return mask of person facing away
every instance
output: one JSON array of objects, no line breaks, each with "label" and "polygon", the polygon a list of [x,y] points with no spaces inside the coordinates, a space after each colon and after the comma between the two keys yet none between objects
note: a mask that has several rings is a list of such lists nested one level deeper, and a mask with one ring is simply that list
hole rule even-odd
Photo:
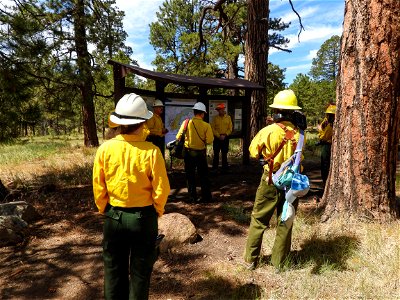
[{"label": "person facing away", "polygon": [[226,110],[225,104],[221,103],[222,104],[217,105],[216,110],[218,111],[218,115],[213,118],[211,125],[213,132],[214,136],[213,147],[213,169],[217,169],[219,164],[219,154],[221,151],[222,169],[224,171],[226,171],[228,167],[227,156],[229,149],[229,136],[232,132],[232,121],[230,116],[226,114]]},{"label": "person facing away", "polygon": [[158,254],[155,244],[158,233],[158,222],[157,218],[163,215],[165,206],[170,190],[164,159],[159,148],[149,142],[145,141],[148,132],[145,128],[145,123],[153,114],[148,111],[145,101],[139,96],[133,93],[124,95],[118,102],[114,111],[109,118],[109,126],[115,128],[118,134],[113,138],[102,144],[98,149],[95,157],[93,171],[93,190],[95,203],[100,214],[105,215],[103,231],[104,290],[105,299],[148,299],[151,273]]},{"label": "person facing away", "polygon": [[163,154],[164,152],[164,137],[167,132],[168,134],[168,131],[165,127],[163,122],[161,116],[164,110],[164,104],[159,100],[155,100],[153,104],[153,115],[150,119],[146,121],[147,126],[150,132],[149,136],[147,137],[147,141],[149,141],[160,148]]},{"label": "person facing away", "polygon": [[[207,151],[206,145],[212,143],[214,138],[213,132],[211,126],[203,120],[206,113],[207,113],[205,105],[198,101],[193,107],[194,116],[188,123],[185,135],[184,152],[184,165],[189,196],[189,202],[211,202],[212,198],[209,179],[208,176],[208,167],[206,149]],[[199,179],[200,177],[201,193],[201,198],[197,199],[196,182],[196,169]],[[184,131],[185,121],[181,125],[175,139],[179,140]]]},{"label": "person facing away", "polygon": [[[263,159],[268,163],[263,166],[263,173],[256,193],[245,250],[244,259],[247,268],[252,270],[256,268],[260,258],[263,234],[267,228],[270,220],[276,209],[278,222],[276,230],[276,236],[272,250],[271,261],[275,268],[281,269],[285,260],[290,252],[291,244],[292,224],[288,225],[281,221],[280,218],[285,200],[285,192],[276,188],[271,179],[271,174],[277,171],[282,163],[286,160],[291,157],[295,150],[300,136],[299,129],[291,119],[291,114],[296,110],[302,109],[297,104],[297,98],[292,90],[283,90],[276,95],[273,102],[270,106],[273,110],[273,116],[274,122],[260,130],[252,140],[249,149],[251,157],[259,159]],[[285,136],[285,130],[292,131],[293,137],[284,144],[271,163],[273,169],[269,171],[269,157],[273,155],[279,148]],[[294,209],[297,209],[298,199],[293,202]]]},{"label": "person facing away", "polygon": [[323,183],[324,188],[325,186],[329,172],[330,168],[330,164],[331,150],[333,131],[333,125],[335,118],[336,108],[336,104],[330,104],[327,108],[325,112],[325,117],[322,122],[318,126],[318,131],[319,143],[321,146],[321,176]]}]

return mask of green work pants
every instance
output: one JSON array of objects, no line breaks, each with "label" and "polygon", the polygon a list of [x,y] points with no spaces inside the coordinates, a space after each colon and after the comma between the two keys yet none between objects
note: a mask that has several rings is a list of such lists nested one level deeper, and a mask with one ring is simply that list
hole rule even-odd
[{"label": "green work pants", "polygon": [[218,139],[220,138],[214,138],[213,145],[213,167],[214,169],[218,168],[219,162],[219,154],[221,151],[222,169],[226,170],[228,167],[227,156],[229,149],[229,138],[227,137],[223,140]]},{"label": "green work pants", "polygon": [[[285,196],[284,191],[277,189],[273,184],[269,185],[266,179],[268,179],[268,171],[264,171],[258,188],[256,193],[247,240],[245,251],[245,261],[250,263],[257,262],[260,255],[263,235],[276,208],[277,212],[278,224],[277,224],[275,241],[272,249],[271,262],[276,268],[280,268],[290,251],[291,245],[292,226],[288,227],[284,222],[281,222],[280,218],[285,200]],[[298,200],[295,200],[293,204],[297,210]]]},{"label": "green work pants", "polygon": [[151,273],[155,262],[157,258],[157,251],[155,248],[155,243],[158,232],[157,214],[153,206],[149,206],[141,208],[124,208],[108,207],[105,214],[106,218],[104,223],[103,240],[104,280],[104,293],[105,299],[148,299]]},{"label": "green work pants", "polygon": [[197,201],[196,180],[196,169],[200,180],[202,201],[206,201],[211,200],[212,197],[210,189],[210,184],[208,174],[208,165],[206,153],[206,150],[196,150],[185,148],[184,160],[186,177],[189,196],[193,201]]},{"label": "green work pants", "polygon": [[331,144],[329,143],[323,143],[321,149],[321,177],[323,181],[323,185],[325,186],[328,176],[330,168],[331,148]]}]

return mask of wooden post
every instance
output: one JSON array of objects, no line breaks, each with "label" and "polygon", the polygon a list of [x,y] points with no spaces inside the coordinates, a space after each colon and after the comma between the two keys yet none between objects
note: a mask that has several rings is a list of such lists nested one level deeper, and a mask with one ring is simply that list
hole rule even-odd
[{"label": "wooden post", "polygon": [[242,126],[243,148],[243,164],[247,166],[250,162],[249,148],[250,144],[250,128],[249,123],[250,125],[251,100],[251,96],[252,90],[246,89],[245,92],[245,97],[242,101]]},{"label": "wooden post", "polygon": [[118,64],[113,64],[113,68],[114,88],[114,100],[115,106],[117,103],[122,97],[125,93],[125,76],[123,76],[123,73],[127,73],[122,71],[123,66],[122,66]]},{"label": "wooden post", "polygon": [[[166,83],[158,81],[156,81],[156,99],[158,99],[162,101],[165,106],[165,89]],[[162,153],[163,157],[165,157],[165,137],[163,140],[162,149],[160,149]],[[162,117],[163,124],[165,124],[165,110],[164,108],[164,112],[161,117]]]}]

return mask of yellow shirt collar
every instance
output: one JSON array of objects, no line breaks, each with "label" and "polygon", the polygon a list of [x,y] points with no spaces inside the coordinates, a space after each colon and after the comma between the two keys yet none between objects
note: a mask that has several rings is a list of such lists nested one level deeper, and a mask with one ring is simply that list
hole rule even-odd
[{"label": "yellow shirt collar", "polygon": [[142,131],[139,135],[133,134],[121,134],[117,135],[114,139],[124,141],[130,142],[141,141],[145,141],[146,138],[144,136],[144,131]]}]

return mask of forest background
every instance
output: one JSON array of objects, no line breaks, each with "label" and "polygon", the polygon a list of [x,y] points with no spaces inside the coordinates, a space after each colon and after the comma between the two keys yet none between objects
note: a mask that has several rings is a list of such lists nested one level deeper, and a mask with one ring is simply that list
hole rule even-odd
[{"label": "forest background", "polygon": [[[333,36],[322,45],[309,74],[299,74],[290,87],[295,91],[312,128],[322,116],[328,99],[337,99],[338,109],[335,135],[341,137],[333,142],[331,175],[318,210],[325,205],[330,213],[338,213],[342,221],[320,222],[321,214],[313,215],[312,220],[299,214],[297,232],[306,233],[293,243],[297,253],[291,265],[295,269],[282,275],[272,275],[267,264],[254,276],[237,270],[240,254],[235,252],[215,258],[213,251],[227,248],[225,241],[232,243],[237,251],[243,248],[243,234],[248,226],[230,215],[248,216],[253,199],[246,198],[257,186],[243,184],[242,194],[232,193],[241,201],[219,206],[212,204],[209,211],[219,213],[213,215],[215,228],[208,227],[208,218],[198,222],[209,248],[202,258],[189,245],[179,259],[166,257],[155,284],[161,299],[167,290],[181,295],[180,288],[188,278],[202,279],[185,290],[186,298],[193,298],[193,289],[216,296],[226,295],[227,291],[237,297],[251,294],[254,299],[280,296],[322,298],[330,297],[399,298],[398,258],[399,199],[395,194],[400,118],[399,91],[400,3],[396,0],[353,0],[346,3],[343,37]],[[3,278],[7,278],[6,295],[18,291],[23,298],[36,292],[47,298],[54,291],[65,297],[69,288],[63,280],[67,273],[76,279],[83,261],[73,253],[89,253],[84,275],[75,287],[94,291],[99,296],[100,278],[93,278],[93,260],[99,272],[100,222],[93,222],[90,185],[90,167],[93,153],[106,126],[108,114],[114,108],[112,71],[107,64],[108,58],[135,65],[134,53],[126,44],[126,33],[121,25],[124,13],[115,8],[115,1],[44,1],[28,0],[8,2],[0,8],[0,135],[3,151],[11,156],[4,156],[11,165],[12,182],[6,181],[7,188],[17,188],[12,197],[29,197],[47,217],[45,224],[40,223],[29,240],[18,248],[3,249]],[[155,62],[156,70],[188,75],[233,78],[260,74],[266,70],[264,98],[256,94],[257,114],[250,119],[255,130],[260,128],[257,116],[265,116],[274,94],[285,87],[283,70],[267,61],[269,48],[285,50],[286,38],[278,33],[286,26],[281,20],[267,18],[267,0],[231,1],[175,1],[165,2],[156,22],[151,25],[150,41],[157,51]],[[77,154],[85,157],[85,163],[64,172],[54,166],[48,155],[41,155],[35,163],[44,175],[19,158],[22,143],[25,149],[34,146],[35,137],[50,136],[53,141],[62,136],[67,140],[76,134],[85,147],[66,148],[65,153],[57,152],[54,158],[58,164],[75,163]],[[254,52],[264,65],[257,71],[241,70],[237,62],[238,55],[249,55],[249,36],[255,32],[264,43]],[[39,188],[18,176],[31,167],[35,180],[52,179],[67,181],[67,187],[43,183]],[[179,201],[171,206],[196,218],[205,218],[191,206]],[[154,89],[154,83],[143,81],[137,77],[129,77],[126,82],[133,87]],[[70,241],[82,237],[82,245],[67,242],[64,228],[71,229]],[[45,274],[57,275],[62,279],[51,286]],[[212,244],[208,238],[214,229],[219,232]],[[46,150],[51,150],[52,142],[38,144]],[[177,86],[168,86],[167,91],[183,91]],[[228,183],[221,185],[221,195],[225,196]],[[66,260],[66,256],[77,259],[75,265]],[[31,285],[33,281],[46,289],[41,290]],[[82,196],[71,206],[69,202],[77,196]],[[242,172],[253,176],[248,182],[254,183],[254,173]],[[258,22],[248,22],[256,14]],[[66,209],[76,210],[65,216]],[[220,275],[222,264],[227,272]],[[93,238],[88,250],[88,237]],[[262,29],[254,31],[254,23]],[[169,279],[172,275],[180,285]],[[265,13],[264,18],[257,16],[260,12]],[[51,240],[54,247],[46,247]],[[79,175],[86,176],[81,183]],[[38,257],[36,253],[49,254]],[[46,272],[54,267],[54,273]],[[232,274],[240,274],[232,280]],[[221,290],[216,290],[222,281]]]},{"label": "forest background", "polygon": [[[93,122],[98,133],[104,130],[109,112],[114,108],[113,93],[113,76],[111,66],[107,65],[107,60],[111,59],[130,64],[136,64],[131,48],[125,45],[127,36],[122,23],[125,12],[117,10],[114,1],[102,1],[82,2],[81,12],[72,9],[72,3],[52,1],[22,1],[8,4],[17,6],[15,10],[5,5],[0,12],[0,35],[1,53],[0,80],[2,88],[0,94],[1,140],[30,135],[53,135],[83,132],[83,127],[92,124],[88,130],[93,132]],[[150,25],[150,41],[157,53],[153,63],[158,71],[197,76],[232,78],[243,77],[244,68],[239,66],[239,56],[244,54],[244,33],[246,29],[246,7],[243,1],[232,1],[227,7],[227,14],[236,17],[236,37],[228,39],[220,29],[215,14],[207,17],[204,27],[202,55],[198,55],[200,36],[198,32],[200,18],[204,4],[200,1],[180,1],[164,1],[157,15],[158,19]],[[318,119],[322,118],[325,106],[335,99],[335,89],[339,58],[339,36],[333,36],[322,45],[314,61],[309,74],[299,74],[290,86],[295,91],[311,125],[315,125]],[[271,104],[274,94],[285,87],[284,69],[269,63],[267,104]],[[269,47],[286,51],[285,46],[290,41],[278,33],[290,25],[278,19],[270,19]],[[139,77],[128,77],[129,86],[155,90],[155,82],[145,81]],[[179,87],[168,85],[167,91],[182,91]],[[221,90],[214,90],[210,93],[221,94]],[[97,141],[86,141],[90,145]],[[104,32],[97,28],[107,28]],[[96,139],[89,133],[90,139]],[[266,107],[264,114],[269,114]]]},{"label": "forest background", "polygon": [[[122,22],[125,12],[118,10],[114,0],[41,1],[37,0],[5,1],[0,11],[0,126],[0,142],[24,136],[83,133],[83,144],[88,147],[99,146],[99,132],[104,134],[109,113],[114,108],[113,75],[107,61],[111,59],[130,64],[136,64],[131,48],[126,45],[127,34],[124,30]],[[327,204],[329,215],[338,212],[363,213],[367,210],[377,219],[398,219],[400,210],[395,197],[395,179],[397,155],[400,133],[399,77],[400,2],[393,0],[370,0],[366,1],[345,1],[343,32],[341,37],[333,36],[323,43],[312,63],[310,74],[299,74],[289,87],[294,90],[311,127],[315,127],[329,102],[336,101],[338,106],[332,154],[332,172],[323,202]],[[170,72],[178,74],[234,79],[242,77],[266,87],[251,93],[249,126],[251,139],[265,123],[265,116],[269,114],[268,106],[277,92],[287,87],[284,83],[284,70],[268,61],[269,50],[290,51],[286,47],[289,40],[280,33],[290,25],[283,22],[281,18],[270,18],[269,0],[220,0],[216,1],[198,0],[168,0],[160,6],[156,21],[151,24],[149,41],[156,51],[154,62],[157,71]],[[133,76],[126,79],[127,86],[155,90],[155,83]],[[184,88],[170,84],[164,90],[198,95],[197,88]],[[299,37],[304,29],[301,19],[292,1],[288,3],[299,18]],[[213,89],[207,93],[222,94],[223,90]],[[242,67],[239,61],[241,55],[246,63]],[[379,15],[370,15],[370,11],[380,11]],[[239,91],[228,91],[229,95],[237,95]]]},{"label": "forest background", "polygon": [[[0,120],[1,124],[0,141],[8,141],[23,136],[71,134],[83,132],[84,146],[99,146],[98,134],[105,131],[108,114],[113,108],[113,75],[107,63],[109,58],[135,65],[131,49],[125,45],[127,35],[122,26],[123,12],[118,10],[114,1],[42,1],[31,0],[6,2],[0,11],[0,84]],[[399,1],[387,1],[386,5],[380,5],[378,0],[366,2],[346,2],[343,37],[333,36],[322,45],[313,62],[309,74],[299,74],[290,86],[294,90],[311,126],[315,126],[329,100],[339,99],[335,135],[340,138],[334,139],[332,178],[323,201],[330,200],[330,211],[356,211],[360,213],[366,208],[378,219],[389,219],[399,216],[399,206],[395,199],[395,174],[400,126],[398,58],[398,33]],[[285,88],[283,70],[267,61],[269,48],[284,51],[289,40],[279,33],[290,25],[277,18],[269,18],[268,1],[195,1],[171,0],[163,3],[157,16],[158,20],[150,25],[150,41],[157,53],[154,63],[158,71],[189,75],[229,78],[244,78],[266,86],[266,90],[254,91],[251,96],[250,135],[254,135],[264,124],[264,117],[269,113],[267,108],[276,92]],[[381,31],[380,21],[365,15],[368,7],[382,11],[381,16],[389,16],[383,24],[387,27]],[[144,81],[136,77],[129,77],[127,81],[129,86],[154,89],[154,82]],[[168,85],[166,91],[197,93],[196,89]],[[240,66],[238,58],[245,55],[245,68]],[[354,135],[353,127],[362,129],[360,135]],[[210,93],[221,94],[222,90],[214,89]],[[299,35],[304,28],[299,15],[300,26]],[[344,193],[339,197],[335,190]],[[231,96],[238,91],[230,91]],[[289,0],[295,14],[293,3]],[[365,197],[368,201],[359,201]]]}]

